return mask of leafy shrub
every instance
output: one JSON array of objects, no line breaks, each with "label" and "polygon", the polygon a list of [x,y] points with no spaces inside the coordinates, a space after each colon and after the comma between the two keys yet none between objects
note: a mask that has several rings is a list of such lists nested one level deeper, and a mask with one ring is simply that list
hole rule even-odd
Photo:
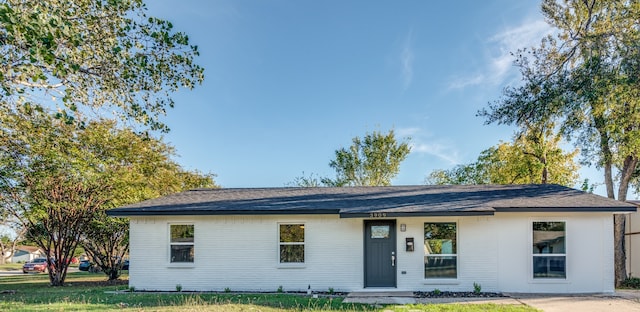
[{"label": "leafy shrub", "polygon": [[640,278],[636,277],[629,277],[623,281],[621,286],[627,288],[640,289]]},{"label": "leafy shrub", "polygon": [[480,284],[475,282],[474,281],[473,286],[474,290],[472,291],[476,294],[480,294],[481,293],[481,289],[482,289]]}]

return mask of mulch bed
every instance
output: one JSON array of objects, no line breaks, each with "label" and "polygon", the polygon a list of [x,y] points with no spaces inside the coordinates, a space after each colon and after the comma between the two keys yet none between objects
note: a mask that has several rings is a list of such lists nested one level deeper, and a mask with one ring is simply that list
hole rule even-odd
[{"label": "mulch bed", "polygon": [[487,298],[494,297],[507,297],[500,293],[488,292],[482,292],[478,293],[472,292],[454,292],[446,291],[434,292],[436,291],[424,292],[418,291],[414,293],[414,297],[419,298],[472,298],[483,297]]},{"label": "mulch bed", "polygon": [[65,282],[65,286],[77,286],[88,287],[109,286],[115,286],[128,285],[128,280],[120,280],[110,281],[105,280],[101,281],[94,281],[72,282],[74,281]]}]

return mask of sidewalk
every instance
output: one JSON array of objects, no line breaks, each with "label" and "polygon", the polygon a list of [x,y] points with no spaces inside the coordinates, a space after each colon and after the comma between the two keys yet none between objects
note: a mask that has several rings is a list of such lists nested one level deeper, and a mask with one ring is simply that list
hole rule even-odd
[{"label": "sidewalk", "polygon": [[527,305],[543,311],[585,311],[589,312],[606,311],[636,311],[640,312],[640,290],[618,290],[615,294],[607,295],[596,294],[592,295],[570,295],[560,294],[556,295],[524,294],[505,294],[507,297],[487,298],[414,298],[411,292],[359,292],[349,293],[343,302],[348,303],[385,304],[448,304],[452,303],[459,304],[480,304],[485,303],[519,305]]}]

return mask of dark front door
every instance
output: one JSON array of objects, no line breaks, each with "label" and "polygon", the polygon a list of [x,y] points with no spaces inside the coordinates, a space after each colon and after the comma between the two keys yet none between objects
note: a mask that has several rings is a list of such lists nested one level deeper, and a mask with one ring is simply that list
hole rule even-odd
[{"label": "dark front door", "polygon": [[396,287],[396,243],[395,220],[369,220],[365,222],[364,253],[364,270],[365,278],[364,283],[365,287]]}]

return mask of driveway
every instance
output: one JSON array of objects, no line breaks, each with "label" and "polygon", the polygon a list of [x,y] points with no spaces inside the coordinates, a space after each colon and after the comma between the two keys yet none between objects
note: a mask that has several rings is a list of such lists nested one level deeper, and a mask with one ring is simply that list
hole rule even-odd
[{"label": "driveway", "polygon": [[543,296],[539,295],[511,294],[510,297],[519,302],[546,312],[563,311],[629,311],[636,311],[640,312],[640,291],[636,290],[620,290],[612,295],[545,295]]},{"label": "driveway", "polygon": [[396,295],[399,293],[389,293],[385,295],[384,293],[371,294],[363,293],[353,293],[348,295],[344,302],[353,302],[375,304],[400,304],[423,303],[445,303],[468,304],[489,303],[500,304],[527,305],[546,312],[563,311],[585,311],[590,312],[605,311],[609,312],[616,311],[636,311],[640,312],[640,290],[618,290],[615,294],[609,295],[550,295],[528,294],[504,294],[508,297],[492,298],[414,298],[408,295]]}]

